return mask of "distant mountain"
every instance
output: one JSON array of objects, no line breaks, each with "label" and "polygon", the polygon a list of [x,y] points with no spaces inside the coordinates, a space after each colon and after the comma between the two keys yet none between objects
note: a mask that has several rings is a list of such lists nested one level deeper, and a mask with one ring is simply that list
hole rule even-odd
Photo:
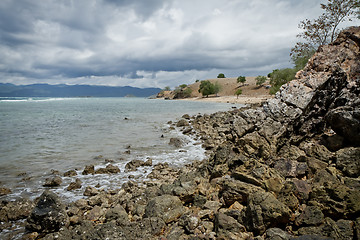
[{"label": "distant mountain", "polygon": [[162,90],[158,88],[139,88],[127,86],[121,87],[102,86],[94,85],[67,85],[63,84],[57,85],[42,84],[22,85],[17,85],[6,83],[0,83],[0,97],[81,97],[85,96],[98,97],[123,97],[128,96],[143,97],[147,97],[158,94],[157,93]]}]

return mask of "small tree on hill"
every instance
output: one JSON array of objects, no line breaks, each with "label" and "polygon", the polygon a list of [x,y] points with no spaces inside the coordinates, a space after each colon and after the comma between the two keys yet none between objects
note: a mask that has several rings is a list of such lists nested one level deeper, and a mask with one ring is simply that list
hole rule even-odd
[{"label": "small tree on hill", "polygon": [[221,74],[218,74],[217,78],[225,78],[225,75],[223,73],[219,73]]},{"label": "small tree on hill", "polygon": [[240,76],[237,78],[237,82],[240,83],[242,83],[243,86],[246,81],[246,77],[244,76]]},{"label": "small tree on hill", "polygon": [[215,94],[217,94],[220,90],[220,85],[217,83],[214,84],[209,81],[210,80],[205,80],[200,82],[199,90],[198,91],[204,96],[208,97],[208,95]]},{"label": "small tree on hill", "polygon": [[171,91],[171,88],[169,86],[165,86],[167,87],[164,87],[163,91]]},{"label": "small tree on hill", "polygon": [[237,97],[238,100],[239,95],[243,94],[242,93],[242,88],[241,90],[240,88],[236,90],[235,94]]},{"label": "small tree on hill", "polygon": [[261,86],[266,82],[267,78],[264,76],[258,76],[254,79],[256,80],[256,84],[257,86]]}]

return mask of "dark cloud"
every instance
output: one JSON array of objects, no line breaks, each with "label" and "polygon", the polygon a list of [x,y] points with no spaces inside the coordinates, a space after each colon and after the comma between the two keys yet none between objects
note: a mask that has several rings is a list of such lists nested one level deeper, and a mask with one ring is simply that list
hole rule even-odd
[{"label": "dark cloud", "polygon": [[41,1],[19,0],[1,0],[0,6],[0,78],[2,82],[23,83],[45,82],[54,83],[76,83],[145,86],[174,86],[183,82],[212,77],[218,72],[224,72],[228,76],[268,74],[272,69],[290,66],[289,51],[296,41],[297,25],[301,19],[317,17],[321,11],[319,4],[321,0],[313,1],[277,0],[261,1],[198,0],[195,5],[194,1],[156,0],[139,1],[127,0],[55,0]]}]

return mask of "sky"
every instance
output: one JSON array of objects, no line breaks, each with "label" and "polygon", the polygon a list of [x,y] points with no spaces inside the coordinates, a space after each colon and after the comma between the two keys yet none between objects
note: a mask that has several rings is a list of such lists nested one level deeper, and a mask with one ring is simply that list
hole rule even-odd
[{"label": "sky", "polygon": [[291,49],[297,40],[296,36],[299,32],[298,25],[301,20],[317,18],[322,12],[320,6],[321,0],[134,0],[0,0],[0,82],[18,84],[48,83],[53,84],[83,84],[144,87],[173,87],[183,84],[190,84],[198,80],[216,78],[219,73],[224,73],[228,77],[265,75],[274,69],[292,66],[289,55]]}]

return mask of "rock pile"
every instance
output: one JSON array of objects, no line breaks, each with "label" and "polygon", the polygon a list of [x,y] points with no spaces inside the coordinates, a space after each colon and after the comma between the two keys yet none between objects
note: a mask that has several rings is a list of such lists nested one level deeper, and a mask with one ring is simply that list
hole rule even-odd
[{"label": "rock pile", "polygon": [[[87,188],[87,198],[63,206],[52,192],[46,192],[41,196],[32,212],[27,213],[28,238],[59,239],[245,239],[360,239],[360,99],[360,27],[353,27],[342,32],[333,44],[321,47],[303,70],[298,73],[295,80],[283,86],[274,98],[259,107],[185,118],[178,123],[179,127],[193,129],[187,133],[204,141],[204,147],[211,151],[208,159],[202,162],[195,162],[177,171],[164,164],[155,165],[153,171],[148,177],[154,179],[141,184],[129,181],[118,191],[109,191]],[[12,204],[1,204],[2,221],[10,220]],[[135,169],[145,163],[133,162],[128,164],[128,169]],[[94,174],[94,166],[87,166],[82,174]],[[105,168],[113,173],[115,169]],[[39,220],[41,216],[45,216],[44,221]]]}]

